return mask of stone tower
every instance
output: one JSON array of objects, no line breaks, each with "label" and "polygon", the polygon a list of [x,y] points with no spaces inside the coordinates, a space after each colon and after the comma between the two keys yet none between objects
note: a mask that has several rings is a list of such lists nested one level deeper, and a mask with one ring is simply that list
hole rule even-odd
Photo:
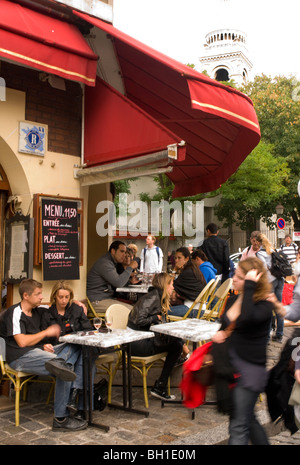
[{"label": "stone tower", "polygon": [[248,51],[246,47],[247,39],[246,33],[236,27],[240,27],[240,22],[237,14],[237,9],[234,9],[231,0],[217,0],[216,3],[217,10],[214,16],[213,21],[215,28],[206,34],[205,39],[203,56],[199,57],[200,67],[199,72],[206,70],[210,77],[219,81],[228,81],[232,79],[239,85],[248,82],[250,73],[253,65],[248,57]]}]

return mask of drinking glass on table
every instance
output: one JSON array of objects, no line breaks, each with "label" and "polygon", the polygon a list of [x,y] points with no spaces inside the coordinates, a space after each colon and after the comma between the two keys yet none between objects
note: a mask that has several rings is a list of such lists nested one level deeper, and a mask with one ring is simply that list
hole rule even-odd
[{"label": "drinking glass on table", "polygon": [[112,319],[110,319],[106,316],[105,315],[106,325],[106,326],[109,332],[112,332]]},{"label": "drinking glass on table", "polygon": [[97,331],[98,333],[100,329],[102,324],[102,318],[96,317],[94,318],[93,319],[93,324]]},{"label": "drinking glass on table", "polygon": [[147,273],[143,273],[142,278],[142,289],[146,289],[147,288],[147,284],[148,278]]},{"label": "drinking glass on table", "polygon": [[149,273],[148,275],[147,284],[149,288],[152,284],[153,279],[155,275],[155,273]]}]

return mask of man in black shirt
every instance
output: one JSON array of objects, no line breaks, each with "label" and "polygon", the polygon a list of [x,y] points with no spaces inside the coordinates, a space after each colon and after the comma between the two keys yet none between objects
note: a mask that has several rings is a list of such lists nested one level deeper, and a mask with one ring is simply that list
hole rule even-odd
[{"label": "man in black shirt", "polygon": [[71,367],[81,358],[81,347],[70,344],[61,344],[50,348],[47,342],[48,338],[60,336],[61,329],[59,325],[52,325],[41,331],[41,319],[43,308],[39,307],[42,301],[42,284],[32,279],[25,279],[20,283],[19,290],[21,302],[12,306],[1,314],[0,334],[6,341],[6,360],[10,367],[16,370],[43,376],[56,375],[56,384],[54,406],[54,412],[53,431],[75,431],[85,429],[88,424],[84,421],[78,420],[69,416],[68,404],[72,382],[76,379],[76,375]]},{"label": "man in black shirt", "polygon": [[230,263],[229,262],[229,250],[227,242],[221,238],[218,237],[218,228],[216,224],[210,223],[206,228],[208,238],[204,240],[202,245],[198,248],[204,252],[208,259],[213,265],[217,270],[217,275],[222,275],[222,282],[229,278]]}]

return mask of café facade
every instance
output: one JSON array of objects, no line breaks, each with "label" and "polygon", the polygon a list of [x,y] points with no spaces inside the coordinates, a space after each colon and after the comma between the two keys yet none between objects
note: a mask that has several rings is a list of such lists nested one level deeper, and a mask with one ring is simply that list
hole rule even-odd
[{"label": "caf\u00e9 facade", "polygon": [[78,1],[22,0],[16,1],[0,0],[0,257],[2,289],[2,301],[6,294],[6,306],[18,301],[18,283],[25,277],[32,277],[44,283],[44,301],[48,301],[53,281],[66,278],[71,281],[77,298],[84,299],[87,272],[96,259],[106,251],[111,237],[98,235],[96,224],[102,213],[97,206],[113,199],[113,181],[151,174],[165,173],[174,183],[174,197],[186,197],[215,190],[233,173],[260,140],[260,129],[251,99],[236,90],[225,86],[158,52],[116,29],[112,23],[112,2],[102,2]]}]

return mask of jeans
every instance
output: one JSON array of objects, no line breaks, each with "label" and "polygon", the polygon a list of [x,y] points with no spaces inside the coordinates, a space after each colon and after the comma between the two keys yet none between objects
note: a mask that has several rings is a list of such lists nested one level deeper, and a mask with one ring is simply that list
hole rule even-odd
[{"label": "jeans", "polygon": [[230,436],[229,441],[229,445],[248,445],[250,439],[253,445],[269,445],[269,441],[264,429],[255,417],[254,409],[259,393],[250,390],[237,385],[233,390],[232,394],[233,398],[233,411],[230,417],[229,432]]},{"label": "jeans", "polygon": [[[185,315],[189,308],[189,307],[183,304],[182,305],[178,305],[174,306],[171,307],[168,313],[170,315],[182,317]],[[198,309],[196,309],[194,308],[190,313],[188,317],[191,318],[195,318],[197,317]]]},{"label": "jeans", "polygon": [[[284,284],[284,278],[277,278],[272,282],[273,290],[274,293],[280,303],[282,300],[282,296]],[[284,319],[277,314],[274,318],[276,319],[276,336],[282,337],[283,336],[284,324]]]},{"label": "jeans", "polygon": [[58,378],[56,380],[54,406],[54,416],[60,418],[70,415],[66,406],[69,400],[70,392],[71,388],[82,389],[83,376],[82,375],[82,354],[81,347],[77,345],[64,343],[54,346],[54,353],[47,352],[38,348],[34,348],[16,360],[10,363],[11,368],[21,371],[42,376],[48,376],[52,375],[45,369],[45,363],[50,360],[57,357],[62,358],[73,366],[76,374],[76,380],[73,382],[65,382]]}]

